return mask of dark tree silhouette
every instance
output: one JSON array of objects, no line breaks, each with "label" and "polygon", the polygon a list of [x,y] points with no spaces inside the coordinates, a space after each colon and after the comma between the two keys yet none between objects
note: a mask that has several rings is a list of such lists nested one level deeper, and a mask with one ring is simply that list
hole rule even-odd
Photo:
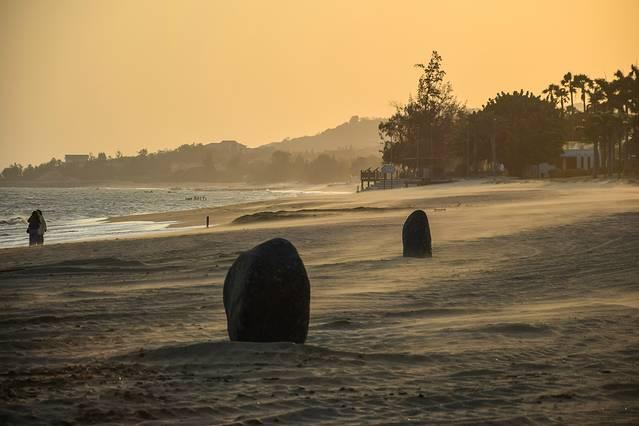
[{"label": "dark tree silhouette", "polygon": [[433,51],[428,64],[416,64],[415,67],[424,70],[419,78],[416,99],[409,98],[408,103],[402,106],[398,106],[395,114],[387,120],[380,123],[379,128],[380,135],[384,143],[383,160],[397,164],[403,167],[412,169],[418,177],[423,177],[424,170],[428,170],[430,176],[442,175],[447,162],[449,145],[453,141],[455,121],[461,109],[453,94],[451,84],[445,80],[445,72],[442,67],[442,58],[437,51]]},{"label": "dark tree silhouette", "polygon": [[[526,166],[555,160],[562,151],[562,123],[559,113],[552,104],[528,92],[521,91],[510,93],[501,93],[489,101],[478,115],[478,119],[483,123],[483,132],[492,131],[486,124],[493,120],[495,131],[497,161],[503,163],[511,175],[522,176]],[[489,136],[484,134],[485,140]]]}]

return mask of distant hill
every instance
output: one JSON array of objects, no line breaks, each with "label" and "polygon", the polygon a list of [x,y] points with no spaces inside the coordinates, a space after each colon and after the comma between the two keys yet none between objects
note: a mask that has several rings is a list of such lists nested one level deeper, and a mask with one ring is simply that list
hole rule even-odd
[{"label": "distant hill", "polygon": [[215,155],[219,158],[224,158],[236,155],[245,152],[251,149],[246,146],[234,140],[225,140],[215,143],[209,143],[204,146],[207,152],[211,153]]},{"label": "distant hill", "polygon": [[30,182],[51,185],[92,185],[102,182],[282,182],[292,181],[312,183],[346,181],[359,174],[359,170],[378,165],[380,161],[380,140],[378,132],[379,119],[361,119],[355,115],[347,122],[313,136],[305,136],[251,148],[233,140],[225,140],[214,143],[184,144],[174,149],[148,153],[147,149],[142,149],[134,156],[107,157],[106,153],[99,153],[97,157],[87,155],[83,161],[64,161],[55,159],[34,167],[15,164],[4,169],[0,175],[0,185],[12,185]]},{"label": "distant hill", "polygon": [[291,152],[318,152],[344,150],[366,151],[377,152],[380,148],[380,144],[381,140],[378,133],[378,126],[382,119],[368,118],[361,118],[357,116],[353,116],[350,120],[334,128],[328,129],[314,136],[306,136],[289,139],[264,145],[258,148],[269,149],[273,149]]}]

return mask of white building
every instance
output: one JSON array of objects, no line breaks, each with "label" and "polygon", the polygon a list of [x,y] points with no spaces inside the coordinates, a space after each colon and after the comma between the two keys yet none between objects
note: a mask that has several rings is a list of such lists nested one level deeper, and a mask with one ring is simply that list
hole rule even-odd
[{"label": "white building", "polygon": [[572,170],[591,170],[594,166],[594,149],[592,144],[570,141],[563,145],[563,152],[554,164],[546,163],[545,162],[527,167],[524,176],[536,178],[546,178],[551,176],[551,171],[559,169],[563,171]]},{"label": "white building", "polygon": [[560,164],[562,170],[576,169],[591,170],[594,166],[594,151],[593,144],[589,144],[578,142],[566,142],[563,147],[564,153],[560,155],[561,162]]}]

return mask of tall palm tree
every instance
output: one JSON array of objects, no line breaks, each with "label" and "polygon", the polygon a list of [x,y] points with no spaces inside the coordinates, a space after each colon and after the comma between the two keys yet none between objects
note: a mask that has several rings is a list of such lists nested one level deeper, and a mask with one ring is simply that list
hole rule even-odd
[{"label": "tall palm tree", "polygon": [[561,85],[565,87],[567,93],[570,97],[571,111],[574,111],[574,109],[573,94],[576,93],[572,74],[573,73],[570,72],[566,73],[561,81]]},{"label": "tall palm tree", "polygon": [[589,90],[590,104],[590,108],[595,112],[599,111],[603,109],[607,108],[606,102],[607,100],[606,94],[607,92],[607,86],[608,82],[604,79],[598,78],[599,79],[591,80],[588,84]]},{"label": "tall palm tree", "polygon": [[[637,78],[639,75],[639,69],[633,65],[630,72],[626,75],[619,69],[615,74],[615,79],[611,83],[614,89],[615,103],[615,107],[619,110],[620,118],[617,123],[620,125],[619,134],[623,134],[623,138],[618,138],[618,155],[620,160],[627,160],[629,156],[629,134],[634,128],[632,120],[632,115],[637,113],[637,101],[639,85],[637,83]],[[625,155],[622,154],[622,146],[625,140]],[[625,165],[625,161],[622,161],[621,165]]]},{"label": "tall palm tree", "polygon": [[[639,133],[639,67],[636,65],[632,65],[629,75],[630,79],[629,84],[630,89],[629,93],[630,103],[629,101],[631,115],[630,120],[630,124],[633,134],[633,140],[636,147]],[[625,155],[628,156],[628,150]],[[626,149],[630,149],[629,145]]]},{"label": "tall palm tree", "polygon": [[626,93],[627,91],[626,85],[628,84],[622,72],[618,71],[615,75],[616,79],[612,81],[608,81],[604,79],[595,79],[591,96],[592,107],[600,117],[599,124],[599,138],[602,145],[602,160],[601,164],[605,169],[609,177],[612,174],[615,167],[615,145],[618,144],[618,152],[619,160],[622,160],[621,149],[623,129],[626,121],[624,116],[629,104]]},{"label": "tall palm tree", "polygon": [[630,73],[628,74],[629,84],[628,82],[629,89],[630,107],[632,112],[636,114],[639,113],[639,67],[636,65],[632,65]]},{"label": "tall palm tree", "polygon": [[573,77],[573,85],[575,89],[580,89],[581,93],[581,98],[583,106],[583,112],[586,112],[587,106],[586,101],[586,97],[587,89],[588,85],[591,80],[587,75],[583,74],[578,74]]},{"label": "tall palm tree", "polygon": [[559,100],[561,108],[562,113],[563,115],[564,109],[564,104],[567,99],[567,91],[562,87],[558,85],[555,85],[556,91],[555,89],[554,95],[557,100]]},{"label": "tall palm tree", "polygon": [[600,114],[591,109],[591,110],[585,117],[585,125],[584,132],[587,138],[591,140],[593,144],[593,150],[594,158],[592,170],[592,177],[595,178],[597,177],[600,165],[599,144],[601,135],[602,119]]},{"label": "tall palm tree", "polygon": [[[590,101],[589,115],[586,118],[588,123],[590,137],[593,143],[594,158],[593,173],[593,177],[597,177],[597,174],[601,166],[605,164],[605,140],[603,132],[604,124],[604,120],[602,113],[608,108],[607,104],[606,89],[608,82],[604,79],[600,79],[591,80],[587,83]],[[600,151],[600,144],[602,149]]]},{"label": "tall palm tree", "polygon": [[549,84],[547,88],[542,91],[542,93],[546,95],[545,98],[546,100],[554,105],[556,105],[556,101],[555,94],[558,90],[559,86],[555,84]]}]

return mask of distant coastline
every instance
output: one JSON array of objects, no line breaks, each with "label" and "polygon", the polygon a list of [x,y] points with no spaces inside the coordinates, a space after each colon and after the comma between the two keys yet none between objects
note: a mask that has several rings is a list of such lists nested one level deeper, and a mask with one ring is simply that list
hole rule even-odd
[{"label": "distant coastline", "polygon": [[170,181],[162,182],[138,180],[140,181],[121,181],[117,180],[83,181],[68,180],[54,181],[12,181],[0,180],[0,188],[89,188],[93,187],[132,188],[151,188],[155,189],[174,188],[189,188],[197,190],[199,188],[215,188],[233,190],[258,190],[281,189],[296,189],[312,187],[323,187],[339,185],[356,185],[349,182],[337,182],[314,185],[302,182],[277,182],[273,183],[257,182],[224,182],[194,181],[182,182]]},{"label": "distant coastline", "polygon": [[379,119],[367,119],[354,116],[349,121],[315,135],[291,139],[252,148],[233,140],[223,140],[218,142],[184,144],[172,149],[151,152],[143,148],[134,155],[126,156],[119,151],[112,157],[104,152],[81,154],[66,154],[63,159],[54,158],[38,165],[14,163],[0,170],[0,186],[68,187],[77,186],[115,185],[122,186],[173,183],[179,184],[196,183],[235,185],[248,182],[249,185],[297,181],[307,184],[316,184],[343,181],[369,167],[376,167],[379,163]]}]

